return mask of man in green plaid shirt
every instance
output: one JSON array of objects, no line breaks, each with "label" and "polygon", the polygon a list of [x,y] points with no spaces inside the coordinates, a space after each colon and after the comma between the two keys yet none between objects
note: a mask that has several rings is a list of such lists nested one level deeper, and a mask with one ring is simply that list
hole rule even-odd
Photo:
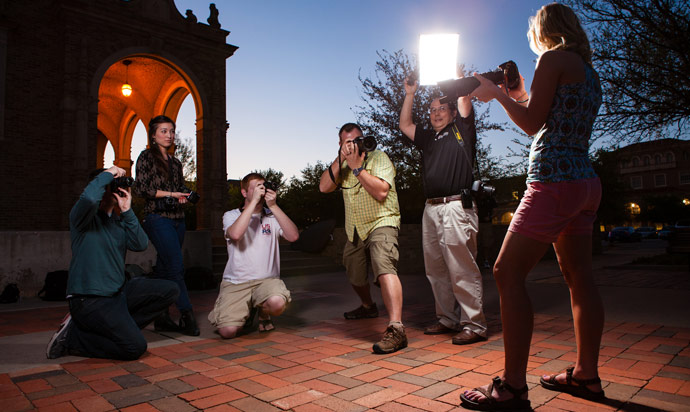
[{"label": "man in green plaid shirt", "polygon": [[344,314],[346,319],[374,318],[378,316],[377,307],[371,296],[367,270],[366,252],[369,251],[376,285],[380,286],[383,300],[389,315],[389,324],[381,340],[373,345],[373,352],[382,354],[394,352],[407,346],[407,340],[401,319],[403,297],[401,284],[397,275],[398,249],[398,232],[400,225],[400,214],[394,179],[396,173],[394,166],[386,154],[379,150],[367,151],[359,149],[363,135],[361,128],[355,123],[346,123],[339,131],[340,148],[338,156],[320,178],[320,192],[327,193],[342,187],[345,210],[345,227],[348,240],[344,246],[343,259],[349,281],[362,302],[361,306]]}]

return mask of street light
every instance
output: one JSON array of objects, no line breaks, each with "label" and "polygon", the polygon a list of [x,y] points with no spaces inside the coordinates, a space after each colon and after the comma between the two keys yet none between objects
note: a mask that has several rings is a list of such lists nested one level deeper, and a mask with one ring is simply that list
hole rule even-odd
[{"label": "street light", "polygon": [[133,62],[130,60],[124,60],[121,62],[125,65],[126,69],[126,80],[124,84],[122,85],[121,90],[122,94],[126,97],[130,96],[132,92],[132,87],[128,82],[128,66]]}]

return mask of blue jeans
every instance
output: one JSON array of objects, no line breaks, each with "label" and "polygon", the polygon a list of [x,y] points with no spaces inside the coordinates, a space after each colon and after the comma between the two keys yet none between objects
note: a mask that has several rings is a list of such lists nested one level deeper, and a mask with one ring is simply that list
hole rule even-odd
[{"label": "blue jeans", "polygon": [[171,219],[155,214],[148,214],[142,223],[142,227],[157,250],[157,258],[154,270],[154,277],[160,279],[165,279],[175,282],[178,286],[180,293],[176,303],[177,307],[180,311],[190,310],[192,307],[184,280],[184,270],[182,248],[186,228],[184,219]]},{"label": "blue jeans", "polygon": [[69,299],[69,305],[72,322],[66,338],[66,344],[70,354],[89,357],[126,360],[138,359],[147,349],[147,343],[140,330],[152,321],[164,311],[177,299],[179,292],[177,284],[166,280],[140,278],[129,280],[118,293],[111,297],[87,296],[77,296]]}]

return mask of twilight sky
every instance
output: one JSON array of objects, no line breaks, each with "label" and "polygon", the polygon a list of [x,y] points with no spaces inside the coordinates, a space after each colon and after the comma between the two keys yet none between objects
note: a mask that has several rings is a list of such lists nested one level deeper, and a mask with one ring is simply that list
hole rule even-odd
[{"label": "twilight sky", "polygon": [[[227,61],[227,162],[228,178],[239,179],[251,170],[272,168],[283,172],[286,178],[301,176],[300,170],[319,161],[330,162],[337,154],[337,131],[343,123],[355,120],[354,107],[361,104],[359,74],[373,76],[378,50],[393,52],[402,49],[408,54],[417,54],[419,34],[450,32],[460,33],[459,61],[480,71],[490,70],[506,60],[514,60],[525,77],[528,89],[532,79],[535,56],[530,50],[526,35],[528,20],[547,0],[257,0],[216,0],[221,28],[230,31],[226,42],[240,48]],[[182,15],[190,8],[201,22],[207,22],[210,2],[197,0],[174,0]],[[188,97],[178,118],[178,127],[184,139],[194,132],[193,104]],[[488,135],[483,139],[492,145],[494,155],[504,155],[513,135],[507,132]],[[507,121],[502,108],[493,102],[491,114],[494,120]],[[133,157],[142,149],[132,147]]]}]

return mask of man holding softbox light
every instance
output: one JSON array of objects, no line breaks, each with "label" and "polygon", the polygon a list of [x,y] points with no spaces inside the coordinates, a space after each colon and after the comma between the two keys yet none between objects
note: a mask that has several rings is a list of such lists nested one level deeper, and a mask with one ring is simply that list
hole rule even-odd
[{"label": "man holding softbox light", "polygon": [[423,182],[426,201],[422,222],[425,271],[435,297],[437,322],[424,330],[425,334],[440,334],[458,332],[452,339],[452,343],[460,345],[486,340],[487,330],[483,309],[483,288],[480,270],[476,262],[478,225],[477,208],[471,194],[476,151],[476,139],[475,116],[470,96],[458,97],[457,102],[437,98],[432,101],[429,110],[431,130],[414,125],[412,115],[413,99],[418,87],[417,80],[407,77],[404,86],[406,94],[400,114],[399,127],[416,148],[422,151]]}]

